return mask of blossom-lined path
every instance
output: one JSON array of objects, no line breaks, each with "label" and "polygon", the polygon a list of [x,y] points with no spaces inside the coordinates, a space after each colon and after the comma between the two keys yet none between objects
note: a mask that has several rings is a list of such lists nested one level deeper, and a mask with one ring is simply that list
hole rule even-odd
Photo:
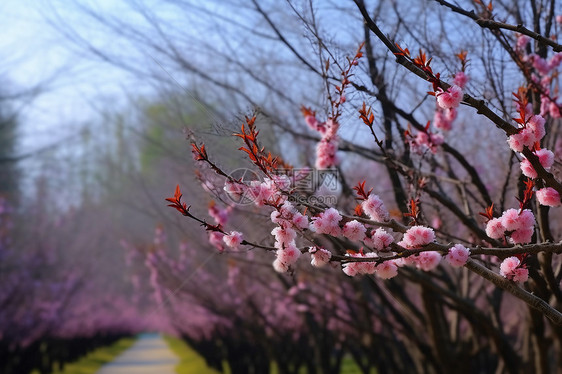
[{"label": "blossom-lined path", "polygon": [[174,355],[160,335],[156,334],[142,334],[135,344],[130,348],[117,357],[114,361],[103,366],[96,374],[175,374],[174,369],[178,361],[178,357]]}]

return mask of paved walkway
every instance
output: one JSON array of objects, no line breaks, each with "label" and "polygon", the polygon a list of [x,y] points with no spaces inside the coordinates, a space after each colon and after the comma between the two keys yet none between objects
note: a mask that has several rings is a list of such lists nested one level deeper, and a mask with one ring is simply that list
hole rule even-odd
[{"label": "paved walkway", "polygon": [[178,359],[168,347],[164,340],[157,334],[142,334],[132,347],[128,349],[120,355],[113,361],[103,366],[96,374],[174,374],[174,368],[178,361]]}]

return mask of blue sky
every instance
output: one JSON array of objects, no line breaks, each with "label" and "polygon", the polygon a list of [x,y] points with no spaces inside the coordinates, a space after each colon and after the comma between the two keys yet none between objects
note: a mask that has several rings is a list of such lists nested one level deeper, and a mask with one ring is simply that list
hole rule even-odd
[{"label": "blue sky", "polygon": [[[50,25],[44,16],[54,14],[46,2],[32,1],[5,0],[0,3],[0,22],[4,29],[0,42],[0,48],[4,65],[0,71],[3,83],[12,91],[27,91],[40,84],[41,93],[32,100],[28,98],[19,101],[14,105],[21,109],[20,125],[21,143],[20,153],[26,153],[43,147],[75,133],[87,122],[95,118],[97,110],[102,110],[99,105],[119,105],[118,97],[122,96],[122,88],[131,83],[131,76],[125,72],[108,65],[94,61],[82,51],[74,47]],[[59,5],[55,5],[57,11],[66,11]]]}]

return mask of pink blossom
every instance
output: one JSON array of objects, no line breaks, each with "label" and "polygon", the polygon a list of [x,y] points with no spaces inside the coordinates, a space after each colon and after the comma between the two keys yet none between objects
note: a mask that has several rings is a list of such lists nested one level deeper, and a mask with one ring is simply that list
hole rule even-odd
[{"label": "pink blossom", "polygon": [[341,236],[341,229],[339,226],[339,221],[341,221],[342,217],[336,209],[331,208],[321,213],[316,217],[312,217],[312,222],[310,225],[310,229],[315,232],[319,234],[328,234],[334,236]]},{"label": "pink blossom", "polygon": [[313,130],[318,131],[318,121],[316,117],[312,115],[308,115],[305,117],[305,121],[308,126]]},{"label": "pink blossom", "polygon": [[540,189],[536,192],[536,196],[540,204],[553,207],[556,207],[561,205],[560,195],[556,190],[550,187],[547,187]]},{"label": "pink blossom", "polygon": [[326,122],[326,128],[327,128],[326,132],[325,137],[329,139],[331,138],[335,138],[336,136],[337,131],[339,128],[339,123],[335,121],[332,119],[328,119]]},{"label": "pink blossom", "polygon": [[293,245],[289,245],[289,246],[282,250],[277,250],[277,255],[281,260],[282,261],[290,265],[294,264],[300,256],[301,254],[300,250],[295,246]]},{"label": "pink blossom", "polygon": [[425,146],[430,147],[430,140],[429,136],[426,132],[420,131],[419,131],[416,136],[415,140],[414,141],[416,145],[421,146]]},{"label": "pink blossom", "polygon": [[292,243],[296,238],[296,233],[293,229],[289,228],[275,227],[271,232],[271,234],[275,236],[276,240],[280,245],[282,247],[283,245],[286,246]]},{"label": "pink blossom", "polygon": [[341,222],[342,217],[338,210],[334,208],[330,208],[328,209],[322,213],[323,218],[328,222],[331,224],[338,224],[340,220]]},{"label": "pink blossom", "polygon": [[507,279],[517,282],[523,282],[527,281],[528,277],[528,269],[521,266],[520,260],[517,257],[513,256],[507,258],[501,263],[500,268],[500,275]]},{"label": "pink blossom", "polygon": [[431,134],[430,136],[431,148],[433,152],[435,147],[443,144],[444,143],[444,139],[443,135],[439,134]]},{"label": "pink blossom", "polygon": [[331,257],[331,253],[327,250],[323,248],[316,247],[312,247],[309,249],[309,253],[311,253],[311,265],[315,267],[321,267],[325,265],[329,262]]},{"label": "pink blossom", "polygon": [[514,244],[523,244],[530,243],[532,239],[532,236],[534,232],[534,228],[524,228],[516,230],[511,234],[510,238],[510,242]]},{"label": "pink blossom", "polygon": [[541,139],[545,136],[545,120],[542,116],[538,115],[533,115],[529,120],[527,124],[528,128],[534,133],[535,141],[537,141]]},{"label": "pink blossom", "polygon": [[296,263],[301,253],[295,245],[290,245],[283,249],[278,249],[276,252],[277,257],[273,264],[274,269],[278,272],[286,272],[292,264]]},{"label": "pink blossom", "polygon": [[317,217],[312,217],[312,221],[309,226],[310,230],[319,234],[326,234],[330,231],[330,227],[329,226],[321,216]]},{"label": "pink blossom", "polygon": [[528,278],[529,273],[527,268],[520,268],[522,267],[515,269],[513,272],[512,280],[515,282],[521,282],[519,283],[525,282],[529,279]]},{"label": "pink blossom", "polygon": [[214,219],[217,224],[224,225],[227,223],[229,217],[230,209],[221,209],[216,206],[218,205],[213,204],[209,207],[208,211],[209,215]]},{"label": "pink blossom", "polygon": [[454,267],[461,267],[465,265],[469,257],[470,253],[469,249],[460,244],[457,244],[450,248],[448,253],[446,259],[449,264]]},{"label": "pink blossom", "polygon": [[280,224],[285,221],[282,216],[280,212],[276,210],[275,210],[271,213],[270,218],[273,223]]},{"label": "pink blossom", "polygon": [[452,108],[451,108],[446,111],[446,119],[451,122],[455,120],[457,116],[457,112],[456,109]]},{"label": "pink blossom", "polygon": [[[376,262],[372,261],[368,261],[370,262],[363,262],[359,263],[360,268],[360,272],[363,274],[374,274],[376,271]],[[363,257],[367,257],[374,258],[378,257],[377,253],[369,252],[363,255]]]},{"label": "pink blossom", "polygon": [[368,217],[372,220],[379,222],[384,222],[389,220],[390,218],[389,212],[386,209],[383,202],[378,196],[374,194],[370,194],[367,200],[363,201],[361,205],[363,210]]},{"label": "pink blossom", "polygon": [[524,147],[526,146],[531,150],[537,140],[533,131],[529,128],[524,128],[519,133],[511,135],[508,139],[508,143],[511,149],[516,152],[522,152]]},{"label": "pink blossom", "polygon": [[526,158],[521,161],[520,166],[522,173],[527,177],[533,179],[537,177],[538,175],[537,173],[529,161]]},{"label": "pink blossom", "polygon": [[441,227],[442,223],[442,221],[440,217],[438,216],[434,216],[431,223],[431,226],[435,228],[435,229],[439,229]]},{"label": "pink blossom", "polygon": [[[376,263],[373,261],[365,261],[363,262],[347,262],[342,265],[342,269],[345,274],[349,276],[354,276],[360,274],[371,274],[375,273],[376,269]],[[374,253],[370,252],[370,253],[363,254],[359,253],[351,255],[346,253],[346,256],[357,257],[370,258],[374,258],[378,256]]]},{"label": "pink blossom", "polygon": [[277,259],[273,262],[273,266],[274,270],[280,273],[283,273],[288,271],[289,267],[289,265],[285,263],[283,263],[279,258],[275,258]]},{"label": "pink blossom", "polygon": [[342,271],[347,275],[351,277],[352,277],[358,274],[358,268],[357,263],[353,262],[349,262],[351,263],[346,263],[342,265]]},{"label": "pink blossom", "polygon": [[361,241],[365,238],[365,234],[366,230],[365,226],[356,220],[348,222],[344,225],[343,231],[343,235],[347,238],[353,241]]},{"label": "pink blossom", "polygon": [[338,140],[334,137],[329,140],[323,138],[318,144],[316,150],[316,169],[327,169],[337,164],[336,153],[338,145]]},{"label": "pink blossom", "polygon": [[409,255],[411,256],[401,258],[401,266],[413,266],[417,264],[418,256],[414,255]]},{"label": "pink blossom", "polygon": [[388,248],[394,240],[394,238],[382,228],[378,228],[372,235],[371,240],[372,245],[376,250],[381,251],[382,251]]},{"label": "pink blossom", "polygon": [[375,267],[376,271],[376,275],[382,279],[388,279],[392,278],[396,276],[398,272],[397,271],[398,268],[394,261],[391,260],[383,262]]},{"label": "pink blossom", "polygon": [[243,236],[242,233],[236,231],[232,231],[229,235],[224,235],[223,240],[227,246],[233,249],[238,249],[243,240]]},{"label": "pink blossom", "polygon": [[416,261],[416,267],[424,271],[430,271],[434,269],[440,262],[442,257],[440,253],[435,251],[426,251],[428,252],[423,252],[418,255]]},{"label": "pink blossom", "polygon": [[516,48],[518,49],[522,49],[526,47],[530,40],[530,39],[528,36],[520,34],[517,38]]},{"label": "pink blossom", "polygon": [[562,15],[557,15],[556,18],[556,22],[560,24],[562,24]]},{"label": "pink blossom", "polygon": [[221,234],[223,233],[216,231],[214,231],[209,234],[209,242],[222,253],[224,250],[224,245],[223,238],[224,234]]},{"label": "pink blossom", "polygon": [[[267,178],[263,179],[268,183],[274,185],[276,190],[280,190],[284,191],[288,190],[291,186],[291,180],[288,175],[282,174],[280,175],[274,175],[270,178],[272,179]],[[290,202],[288,203],[292,206]]]},{"label": "pink blossom", "polygon": [[514,134],[510,136],[509,136],[507,141],[510,148],[512,150],[515,152],[522,152],[524,147],[524,145],[521,140],[521,136],[518,134]]},{"label": "pink blossom", "polygon": [[511,231],[519,229],[521,227],[519,219],[519,211],[516,209],[508,209],[503,213],[501,218],[503,227],[504,227],[506,231]]},{"label": "pink blossom", "polygon": [[457,73],[456,73],[454,77],[454,84],[462,89],[465,87],[469,79],[468,75],[467,75],[462,71]]},{"label": "pink blossom", "polygon": [[[443,111],[439,110],[436,110],[434,116],[434,123],[435,128],[440,129],[444,131],[448,131],[451,130],[452,126],[451,120],[447,119]],[[450,109],[450,111],[454,111],[454,109]]]},{"label": "pink blossom", "polygon": [[546,148],[543,148],[535,152],[536,156],[537,155],[542,166],[547,170],[553,165],[554,161],[554,153]]},{"label": "pink blossom", "polygon": [[434,241],[435,239],[435,235],[433,229],[427,227],[419,226],[413,226],[408,229],[404,235],[403,240],[408,248],[418,248]]},{"label": "pink blossom", "polygon": [[266,202],[271,201],[275,201],[278,196],[279,198],[278,188],[272,180],[268,178],[265,178],[263,183],[262,183],[257,187],[255,189],[255,193],[257,194],[255,202],[260,206]]},{"label": "pink blossom", "polygon": [[244,193],[247,187],[245,185],[227,180],[225,183],[224,190],[229,196],[229,197],[235,201],[239,201]]},{"label": "pink blossom", "polygon": [[293,217],[292,221],[295,226],[296,227],[300,229],[304,229],[308,227],[309,226],[309,222],[308,217],[300,213],[296,213]]},{"label": "pink blossom", "polygon": [[549,65],[546,60],[535,54],[531,54],[530,56],[529,54],[530,61],[532,62],[533,66],[540,74],[545,75],[550,71],[550,69]]},{"label": "pink blossom", "polygon": [[513,272],[520,264],[520,260],[517,257],[514,256],[506,258],[501,264],[500,267],[500,275],[507,278],[507,276]]},{"label": "pink blossom", "polygon": [[453,85],[446,90],[448,91],[441,91],[436,94],[437,98],[437,103],[440,108],[445,109],[455,108],[459,106],[463,96],[462,90],[458,85]]},{"label": "pink blossom", "polygon": [[[544,169],[548,170],[553,165],[554,161],[554,153],[546,148],[544,148],[534,152],[539,159],[540,164],[542,165]],[[535,169],[527,159],[523,159],[520,165],[523,174],[528,177],[533,179],[537,177],[538,175]]]},{"label": "pink blossom", "polygon": [[519,223],[521,228],[526,229],[532,229],[536,223],[535,218],[531,210],[527,209],[525,209],[519,213]]},{"label": "pink blossom", "polygon": [[541,96],[540,115],[543,116],[543,117],[549,114],[549,111],[550,99],[547,95],[543,95]]},{"label": "pink blossom", "polygon": [[297,211],[293,204],[291,202],[287,201],[285,202],[284,202],[280,209],[280,213],[285,217],[289,217],[296,213],[297,213]]},{"label": "pink blossom", "polygon": [[342,229],[338,226],[340,225],[332,225],[328,231],[327,234],[331,235],[332,236],[337,237],[342,235]]},{"label": "pink blossom", "polygon": [[500,218],[494,218],[489,221],[488,222],[486,228],[486,233],[490,238],[495,239],[502,239],[506,230],[504,226],[503,227],[502,219]]}]

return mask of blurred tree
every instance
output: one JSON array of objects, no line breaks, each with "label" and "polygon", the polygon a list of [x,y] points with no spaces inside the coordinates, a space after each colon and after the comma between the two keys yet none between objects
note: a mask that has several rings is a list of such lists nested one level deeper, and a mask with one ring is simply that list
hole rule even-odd
[{"label": "blurred tree", "polygon": [[18,123],[16,114],[12,111],[9,102],[0,98],[0,195],[5,197],[14,202],[18,200],[20,179],[20,171],[18,167],[18,157],[16,153],[18,140],[17,129]]}]

